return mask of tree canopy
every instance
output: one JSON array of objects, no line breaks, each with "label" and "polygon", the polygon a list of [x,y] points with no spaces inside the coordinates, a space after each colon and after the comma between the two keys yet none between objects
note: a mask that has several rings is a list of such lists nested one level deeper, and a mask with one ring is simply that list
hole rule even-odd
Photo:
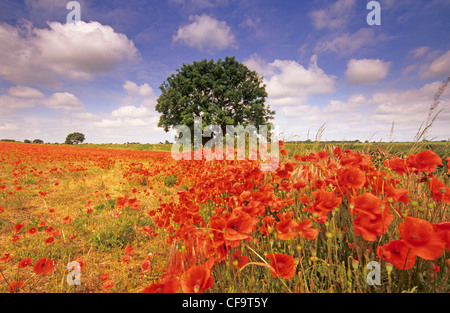
[{"label": "tree canopy", "polygon": [[67,135],[65,142],[65,144],[78,144],[84,142],[85,138],[85,135],[79,132],[75,132]]},{"label": "tree canopy", "polygon": [[270,121],[275,113],[264,103],[267,95],[262,77],[254,71],[249,70],[245,65],[239,62],[233,57],[226,57],[225,60],[206,60],[196,61],[191,64],[185,64],[173,74],[159,87],[162,93],[157,100],[156,111],[162,114],[159,120],[158,126],[163,128],[166,132],[177,125],[186,125],[192,130],[194,126],[194,117],[202,117],[202,128],[208,125],[219,125],[225,135],[227,125],[245,126],[250,125],[270,125]]}]

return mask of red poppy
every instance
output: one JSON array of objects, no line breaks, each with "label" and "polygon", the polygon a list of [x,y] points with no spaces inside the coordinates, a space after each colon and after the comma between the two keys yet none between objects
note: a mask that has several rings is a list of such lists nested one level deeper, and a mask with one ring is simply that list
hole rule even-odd
[{"label": "red poppy", "polygon": [[407,160],[408,166],[422,172],[432,172],[434,171],[436,166],[439,165],[443,165],[441,158],[435,153],[434,152],[430,150],[426,150],[418,153],[415,155],[408,155]]},{"label": "red poppy", "polygon": [[181,279],[181,288],[184,293],[201,293],[205,290],[210,288],[214,282],[212,278],[210,269],[204,264],[200,264],[202,265],[193,266],[182,274]]},{"label": "red poppy", "polygon": [[242,251],[240,250],[239,250],[235,252],[232,257],[232,266],[236,269],[242,268],[244,266],[248,263],[248,256],[242,255]]},{"label": "red poppy", "polygon": [[13,243],[18,241],[21,240],[21,236],[19,235],[13,235],[12,243],[13,241]]},{"label": "red poppy", "polygon": [[253,227],[258,223],[258,219],[251,216],[247,213],[243,211],[239,210],[235,210],[232,214],[227,214],[227,218],[224,236],[224,239],[232,246],[237,246],[239,241],[245,239],[251,238],[249,234],[253,231]]},{"label": "red poppy", "polygon": [[333,192],[323,190],[319,190],[312,193],[314,197],[314,202],[312,206],[306,209],[313,213],[318,213],[319,217],[326,217],[329,212],[341,204],[342,198],[335,196],[337,195]]},{"label": "red poppy", "polygon": [[432,224],[427,221],[417,218],[407,216],[404,222],[399,225],[399,229],[400,235],[406,244],[410,247],[414,254],[424,259],[433,260],[439,257],[443,252],[445,246],[445,242],[442,239],[434,230]]},{"label": "red poppy", "polygon": [[450,157],[447,157],[446,159],[448,172],[450,175]]},{"label": "red poppy", "polygon": [[390,241],[388,244],[378,248],[376,253],[386,261],[391,262],[396,268],[404,270],[410,269],[414,266],[415,260],[415,255],[410,247],[401,239],[399,239]]},{"label": "red poppy", "polygon": [[52,259],[46,258],[40,258],[35,264],[33,270],[33,272],[39,275],[44,275],[50,273],[55,270],[54,263]]},{"label": "red poppy", "polygon": [[125,246],[124,250],[126,255],[131,255],[132,251],[136,248],[133,246],[128,245],[126,246]]},{"label": "red poppy", "polygon": [[316,155],[318,160],[320,161],[325,160],[329,158],[329,153],[326,151],[318,151]]},{"label": "red poppy", "polygon": [[280,152],[281,155],[286,156],[288,154],[287,150],[283,149],[281,149]]},{"label": "red poppy", "polygon": [[29,235],[33,235],[37,233],[38,231],[39,230],[35,227],[30,227],[32,228],[29,228],[27,232],[28,232]]},{"label": "red poppy", "polygon": [[389,207],[383,203],[383,201],[376,196],[370,193],[365,193],[361,195],[352,197],[350,202],[353,207],[353,213],[359,216],[353,220],[356,235],[362,235],[365,240],[370,241],[375,241],[377,236],[382,235],[387,229],[393,220],[393,216],[390,212]]},{"label": "red poppy", "polygon": [[32,259],[29,257],[22,259],[18,264],[18,268],[25,268],[32,264]]},{"label": "red poppy", "polygon": [[272,232],[273,228],[272,226],[274,225],[276,221],[274,217],[270,216],[265,216],[262,220],[263,225],[262,226],[261,225],[259,229],[262,234],[266,236]]},{"label": "red poppy", "polygon": [[429,182],[428,187],[432,194],[432,197],[437,201],[435,202],[441,203],[442,201],[445,203],[450,203],[450,188],[446,186],[439,180],[434,177],[433,176]]},{"label": "red poppy", "polygon": [[7,288],[8,291],[15,293],[19,291],[23,286],[24,285],[24,281],[16,281],[11,283],[10,283]]},{"label": "red poppy", "polygon": [[46,222],[43,220],[41,220],[37,226],[38,227],[42,227],[46,225]]},{"label": "red poppy", "polygon": [[45,241],[45,243],[50,244],[48,243],[53,243],[55,238],[53,237],[48,237]]},{"label": "red poppy", "polygon": [[172,279],[168,279],[163,282],[159,283],[154,283],[147,287],[141,292],[145,293],[178,293],[178,290],[179,292],[181,286],[180,281],[176,278],[170,278]]},{"label": "red poppy", "polygon": [[72,221],[70,216],[67,216],[63,218],[62,223],[63,224],[68,224],[72,222],[70,221]]},{"label": "red poppy", "polygon": [[109,273],[104,273],[106,274],[102,274],[99,279],[101,280],[99,281],[104,281],[108,280],[110,275]]},{"label": "red poppy", "polygon": [[357,189],[358,189],[362,188],[365,184],[366,180],[366,176],[365,172],[355,167],[351,167],[347,168],[343,168],[338,171],[338,175],[339,183],[344,186],[350,189],[352,188]]},{"label": "red poppy", "polygon": [[108,280],[104,282],[102,288],[105,290],[111,289],[114,285],[114,281],[112,280]]},{"label": "red poppy", "polygon": [[289,240],[295,238],[298,234],[295,230],[298,225],[299,224],[292,219],[290,218],[277,222],[275,229],[277,230],[277,238],[281,240]]},{"label": "red poppy", "polygon": [[312,224],[311,220],[308,220],[308,219],[299,223],[297,227],[296,228],[299,234],[304,237],[310,239],[314,239],[317,237],[319,230],[317,229],[311,228]]},{"label": "red poppy", "polygon": [[25,225],[24,223],[20,224],[15,224],[14,227],[14,231],[17,233],[19,233],[21,230]]},{"label": "red poppy", "polygon": [[441,241],[445,242],[446,246],[446,248],[450,250],[450,222],[443,222],[436,224],[432,224],[434,230],[436,234],[436,235],[440,237]]},{"label": "red poppy", "polygon": [[0,262],[6,262],[10,260],[11,260],[12,257],[11,257],[10,253],[6,253],[5,252],[4,257],[0,258]]},{"label": "red poppy", "polygon": [[271,273],[274,278],[281,276],[282,278],[289,279],[294,276],[296,270],[296,266],[294,258],[292,256],[280,253],[273,254],[267,254],[267,258],[269,259],[271,267]]},{"label": "red poppy", "polygon": [[398,157],[395,156],[394,159],[390,160],[385,160],[384,163],[385,166],[393,170],[398,174],[401,175],[408,172],[408,169],[406,159],[402,159]]}]

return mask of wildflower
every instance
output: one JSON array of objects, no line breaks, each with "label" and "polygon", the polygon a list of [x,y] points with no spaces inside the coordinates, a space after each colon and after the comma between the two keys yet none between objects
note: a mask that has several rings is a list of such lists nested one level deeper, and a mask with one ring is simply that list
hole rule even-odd
[{"label": "wildflower", "polygon": [[11,257],[10,253],[6,253],[5,252],[4,257],[0,258],[0,262],[6,262],[10,260],[11,260],[12,257]]},{"label": "wildflower", "polygon": [[154,283],[147,287],[141,292],[145,293],[177,293],[179,290],[181,286],[180,281],[176,278],[171,278],[159,283]]},{"label": "wildflower", "polygon": [[292,256],[280,253],[273,254],[267,254],[267,258],[269,259],[271,267],[271,273],[274,278],[281,276],[282,278],[289,279],[294,276],[296,270],[296,266],[294,258]]},{"label": "wildflower", "polygon": [[32,228],[29,228],[27,232],[28,232],[29,235],[33,235],[37,233],[38,231],[39,230],[35,227],[30,227]]},{"label": "wildflower", "polygon": [[23,286],[24,285],[24,281],[16,281],[11,283],[10,283],[7,288],[8,291],[15,293],[19,291]]},{"label": "wildflower", "polygon": [[14,227],[14,231],[17,233],[19,233],[24,226],[25,228],[25,224],[23,223],[21,224],[15,224]]},{"label": "wildflower", "polygon": [[48,258],[40,258],[35,264],[33,270],[33,272],[39,275],[44,275],[53,272],[55,269],[53,260]]},{"label": "wildflower", "polygon": [[104,282],[102,288],[105,290],[111,289],[114,285],[114,281],[112,280],[108,280]]},{"label": "wildflower", "polygon": [[405,270],[410,269],[414,266],[416,257],[412,250],[408,246],[404,241],[400,239],[396,239],[391,241],[387,244],[377,249],[377,254],[385,260],[389,262],[394,266],[399,269]]},{"label": "wildflower", "polygon": [[204,264],[200,264],[202,265],[193,266],[183,273],[181,277],[181,288],[184,293],[201,293],[205,290],[210,288],[213,284],[213,278],[211,275],[210,269]]},{"label": "wildflower", "polygon": [[18,268],[25,268],[32,264],[32,259],[29,257],[22,259],[18,264]]},{"label": "wildflower", "polygon": [[401,237],[414,254],[424,259],[433,260],[439,257],[443,252],[445,246],[445,242],[442,239],[434,230],[432,224],[427,221],[417,218],[407,216],[404,222],[399,225],[399,231]]}]

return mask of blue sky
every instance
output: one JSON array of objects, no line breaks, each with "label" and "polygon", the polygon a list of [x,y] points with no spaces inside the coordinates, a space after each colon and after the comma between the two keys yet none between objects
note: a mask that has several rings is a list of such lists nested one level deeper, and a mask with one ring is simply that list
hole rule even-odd
[{"label": "blue sky", "polygon": [[[381,25],[368,25],[366,18],[371,11],[366,8],[368,1],[355,0],[311,1],[226,0],[106,1],[80,0],[81,22],[66,24],[68,0],[1,0],[0,7],[0,137],[19,140],[40,138],[46,142],[64,142],[67,133],[78,131],[86,134],[86,143],[117,143],[130,142],[153,143],[173,139],[173,134],[156,127],[160,115],[154,110],[161,83],[184,64],[203,59],[217,59],[232,56],[263,76],[269,96],[266,101],[276,112],[275,123],[285,139],[314,140],[319,127],[326,125],[321,140],[412,141],[422,123],[426,123],[429,110],[439,85],[450,76],[450,0],[392,0],[378,1],[381,9]],[[450,86],[442,95],[435,113],[442,109],[428,135],[428,139],[447,140],[450,136]]]}]

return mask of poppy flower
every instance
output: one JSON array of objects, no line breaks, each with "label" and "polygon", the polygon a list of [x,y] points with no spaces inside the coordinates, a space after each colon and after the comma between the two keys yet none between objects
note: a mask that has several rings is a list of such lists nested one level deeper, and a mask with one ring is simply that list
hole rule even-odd
[{"label": "poppy flower", "polygon": [[274,225],[276,221],[274,217],[270,216],[265,216],[262,220],[263,225],[262,226],[261,225],[259,229],[262,234],[266,236],[271,233],[272,229],[273,230],[272,226]]},{"label": "poppy flower", "polygon": [[11,283],[10,283],[7,288],[8,291],[15,293],[19,291],[23,286],[24,285],[24,281],[16,281]]},{"label": "poppy flower", "polygon": [[104,282],[102,286],[103,289],[106,290],[113,288],[114,284],[114,281],[112,280],[108,280]]},{"label": "poppy flower", "polygon": [[370,193],[365,193],[361,195],[352,197],[350,201],[351,205],[353,205],[352,213],[353,213],[359,216],[353,220],[356,235],[362,235],[365,240],[370,241],[375,241],[377,236],[382,235],[387,229],[393,220],[393,216],[390,212],[389,207],[383,203],[383,201],[376,196]]},{"label": "poppy flower", "polygon": [[287,150],[283,149],[281,149],[280,152],[281,155],[286,156],[288,154]]},{"label": "poppy flower", "polygon": [[35,264],[33,270],[33,272],[39,275],[44,275],[50,273],[55,270],[54,263],[52,259],[46,258],[40,258]]},{"label": "poppy flower", "polygon": [[450,222],[443,222],[436,224],[432,224],[434,230],[437,236],[439,236],[444,243],[445,241],[446,247],[446,248],[450,250]]},{"label": "poppy flower", "polygon": [[295,238],[298,234],[295,230],[295,229],[298,225],[299,224],[292,219],[290,218],[278,222],[275,227],[277,231],[277,238],[281,240],[289,240]]},{"label": "poppy flower", "polygon": [[350,189],[352,188],[354,189],[358,189],[362,188],[365,184],[366,180],[366,176],[365,172],[355,167],[351,167],[347,168],[339,169],[338,174],[339,183],[344,186]]},{"label": "poppy flower", "polygon": [[6,253],[5,252],[4,257],[0,258],[0,262],[6,262],[10,260],[11,260],[12,257],[11,257],[10,253]]},{"label": "poppy flower", "polygon": [[15,224],[14,227],[14,231],[17,233],[19,233],[21,230],[25,225],[24,223],[21,224],[17,223],[19,224]]},{"label": "poppy flower", "polygon": [[337,195],[333,192],[323,190],[319,190],[312,193],[314,197],[314,204],[306,209],[311,213],[318,213],[320,217],[326,217],[329,211],[333,210],[341,204],[342,198],[335,196]]},{"label": "poppy flower", "polygon": [[184,293],[201,293],[205,290],[210,288],[214,282],[212,278],[210,269],[204,264],[200,264],[202,265],[193,266],[183,273],[181,277],[181,288]]},{"label": "poppy flower", "polygon": [[154,283],[147,287],[141,292],[145,293],[177,293],[180,289],[181,285],[179,280],[176,278],[171,278],[173,279],[168,279],[163,282],[159,283]]},{"label": "poppy flower", "polygon": [[124,250],[126,255],[131,255],[132,251],[136,248],[133,246],[128,245],[126,246],[125,246]]},{"label": "poppy flower", "polygon": [[13,235],[12,243],[13,241],[13,243],[21,240],[21,236],[19,235]]},{"label": "poppy flower", "polygon": [[443,165],[441,158],[434,152],[430,150],[426,150],[420,152],[415,155],[408,155],[407,160],[408,166],[422,172],[432,172],[434,171],[436,166],[439,165]]},{"label": "poppy flower", "polygon": [[35,227],[30,227],[32,228],[29,228],[27,232],[29,235],[33,235],[37,233],[38,231],[39,230]]},{"label": "poppy flower", "polygon": [[405,270],[410,269],[414,266],[415,262],[415,255],[410,247],[401,239],[400,239],[390,241],[388,244],[378,248],[382,248],[377,250],[377,254],[385,260],[392,263],[392,265],[399,269]]},{"label": "poppy flower", "polygon": [[32,264],[32,259],[29,257],[22,259],[18,264],[18,268],[25,268]]},{"label": "poppy flower", "polygon": [[226,223],[224,238],[230,244],[233,246],[238,246],[238,241],[251,238],[249,234],[252,232],[254,225],[258,223],[258,219],[251,216],[247,213],[243,211],[239,210],[235,210],[233,213],[229,214]]},{"label": "poppy flower", "polygon": [[244,266],[248,263],[248,256],[242,255],[242,251],[240,250],[239,250],[235,252],[232,257],[232,266],[236,269],[242,268]]},{"label": "poppy flower", "polygon": [[408,168],[406,160],[395,156],[394,159],[389,160],[385,160],[384,163],[385,166],[393,170],[398,174],[401,175],[408,172]]},{"label": "poppy flower", "polygon": [[68,224],[72,222],[70,221],[72,221],[70,216],[67,216],[63,218],[62,223],[63,224]]},{"label": "poppy flower", "polygon": [[450,173],[450,157],[447,157],[446,159],[448,171],[449,175]]},{"label": "poppy flower", "polygon": [[42,227],[46,225],[46,222],[43,220],[41,220],[37,226],[38,227]]},{"label": "poppy flower", "polygon": [[417,218],[407,216],[404,221],[399,226],[400,236],[409,247],[410,247],[414,254],[424,259],[430,260],[434,260],[442,254],[445,246],[445,243],[439,235],[434,230],[432,224],[427,221]]},{"label": "poppy flower", "polygon": [[53,237],[48,237],[45,241],[45,243],[50,244],[48,243],[53,243],[55,238]]},{"label": "poppy flower", "polygon": [[108,280],[110,275],[109,273],[104,273],[106,274],[102,274],[99,279],[101,280],[99,281],[104,281]]},{"label": "poppy flower", "polygon": [[320,161],[325,160],[329,158],[329,153],[326,151],[318,151],[316,155],[318,160]]},{"label": "poppy flower", "polygon": [[311,228],[312,224],[311,220],[304,220],[297,225],[296,230],[298,231],[299,235],[309,239],[314,239],[317,237],[319,230],[317,229]]},{"label": "poppy flower", "polygon": [[442,201],[445,203],[450,203],[450,188],[446,186],[439,180],[434,177],[433,176],[429,182],[428,187],[431,192],[432,196],[436,201],[436,202],[441,203]]},{"label": "poppy flower", "polygon": [[274,278],[281,276],[282,278],[289,279],[294,276],[296,270],[296,266],[294,258],[292,256],[280,253],[273,254],[267,254],[267,258],[269,259],[271,267],[271,273]]}]

